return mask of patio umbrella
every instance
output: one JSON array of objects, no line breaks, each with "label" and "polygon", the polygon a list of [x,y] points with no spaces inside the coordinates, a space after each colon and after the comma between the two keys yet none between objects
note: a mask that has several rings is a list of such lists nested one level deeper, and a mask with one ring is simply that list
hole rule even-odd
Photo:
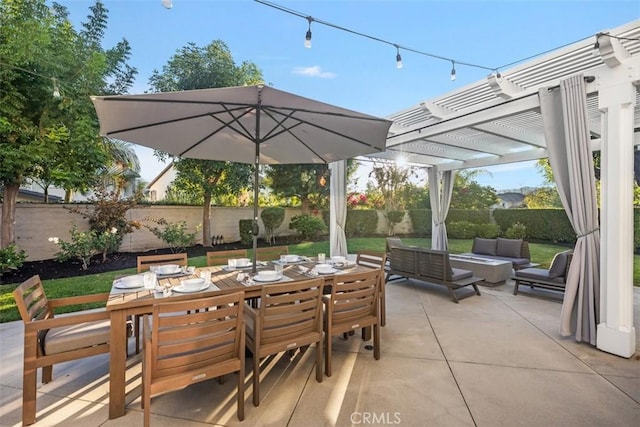
[{"label": "patio umbrella", "polygon": [[[257,246],[259,164],[301,164],[328,163],[385,150],[386,137],[391,121],[334,106],[262,85],[246,86],[134,95],[92,97],[100,123],[100,134],[160,150],[180,157],[250,163],[255,165],[253,247],[255,253]],[[256,258],[254,254],[253,271],[256,271]]]}]

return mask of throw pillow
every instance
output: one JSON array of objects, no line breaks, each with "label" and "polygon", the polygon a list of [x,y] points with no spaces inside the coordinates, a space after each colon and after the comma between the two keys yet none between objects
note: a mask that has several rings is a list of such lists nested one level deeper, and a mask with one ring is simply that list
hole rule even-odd
[{"label": "throw pillow", "polygon": [[521,254],[521,250],[523,239],[513,239],[497,238],[497,242],[496,255],[505,257],[516,258],[520,258]]},{"label": "throw pillow", "polygon": [[472,252],[476,254],[492,255],[496,255],[496,239],[491,239],[475,238],[474,240]]},{"label": "throw pillow", "polygon": [[571,254],[571,250],[562,252],[556,254],[553,259],[549,270],[549,274],[548,274],[550,278],[564,277],[566,272],[569,255]]}]

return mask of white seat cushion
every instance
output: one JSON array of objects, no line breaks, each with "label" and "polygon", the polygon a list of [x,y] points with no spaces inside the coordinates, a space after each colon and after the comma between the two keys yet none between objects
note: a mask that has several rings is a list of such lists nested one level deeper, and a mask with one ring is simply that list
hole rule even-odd
[{"label": "white seat cushion", "polygon": [[104,321],[89,322],[78,325],[73,325],[55,328],[50,329],[46,335],[44,341],[44,354],[49,355],[56,354],[101,344],[108,343],[110,339],[110,320],[102,320]]}]

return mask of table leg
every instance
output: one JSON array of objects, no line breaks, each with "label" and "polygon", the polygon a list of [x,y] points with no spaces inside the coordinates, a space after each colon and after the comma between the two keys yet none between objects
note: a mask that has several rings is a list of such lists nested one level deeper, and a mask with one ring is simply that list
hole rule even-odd
[{"label": "table leg", "polygon": [[110,383],[109,388],[109,418],[112,419],[125,415],[125,393],[126,351],[126,314],[124,310],[113,310],[110,317],[111,321],[110,328],[110,374],[109,379]]}]

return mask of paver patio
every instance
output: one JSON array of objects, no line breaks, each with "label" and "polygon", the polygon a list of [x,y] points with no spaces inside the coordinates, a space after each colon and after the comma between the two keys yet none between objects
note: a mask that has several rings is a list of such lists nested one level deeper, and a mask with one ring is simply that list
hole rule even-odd
[{"label": "paver patio", "polygon": [[[242,423],[235,418],[234,380],[229,378],[222,384],[214,380],[200,383],[183,390],[154,398],[151,407],[153,426],[241,425],[246,426],[335,426],[358,425],[451,426],[640,426],[640,351],[628,359],[604,353],[591,346],[560,337],[557,331],[562,301],[557,293],[540,291],[534,296],[526,286],[518,296],[512,295],[513,282],[493,288],[481,287],[482,295],[468,298],[457,304],[452,303],[445,288],[416,281],[397,280],[387,284],[387,326],[382,329],[382,358],[377,362],[358,335],[346,341],[335,339],[333,376],[320,383],[315,382],[313,350],[290,358],[285,354],[264,361],[260,407],[251,404],[250,376],[247,377],[246,418]],[[108,420],[108,359],[107,355],[55,365],[53,382],[38,387],[38,426],[66,425],[89,426],[137,426],[142,424],[139,391],[140,358],[129,358],[128,391],[133,389],[125,417]],[[22,322],[0,323],[0,426],[21,425],[22,363],[23,332]],[[636,335],[640,330],[640,288],[634,288]]]}]

